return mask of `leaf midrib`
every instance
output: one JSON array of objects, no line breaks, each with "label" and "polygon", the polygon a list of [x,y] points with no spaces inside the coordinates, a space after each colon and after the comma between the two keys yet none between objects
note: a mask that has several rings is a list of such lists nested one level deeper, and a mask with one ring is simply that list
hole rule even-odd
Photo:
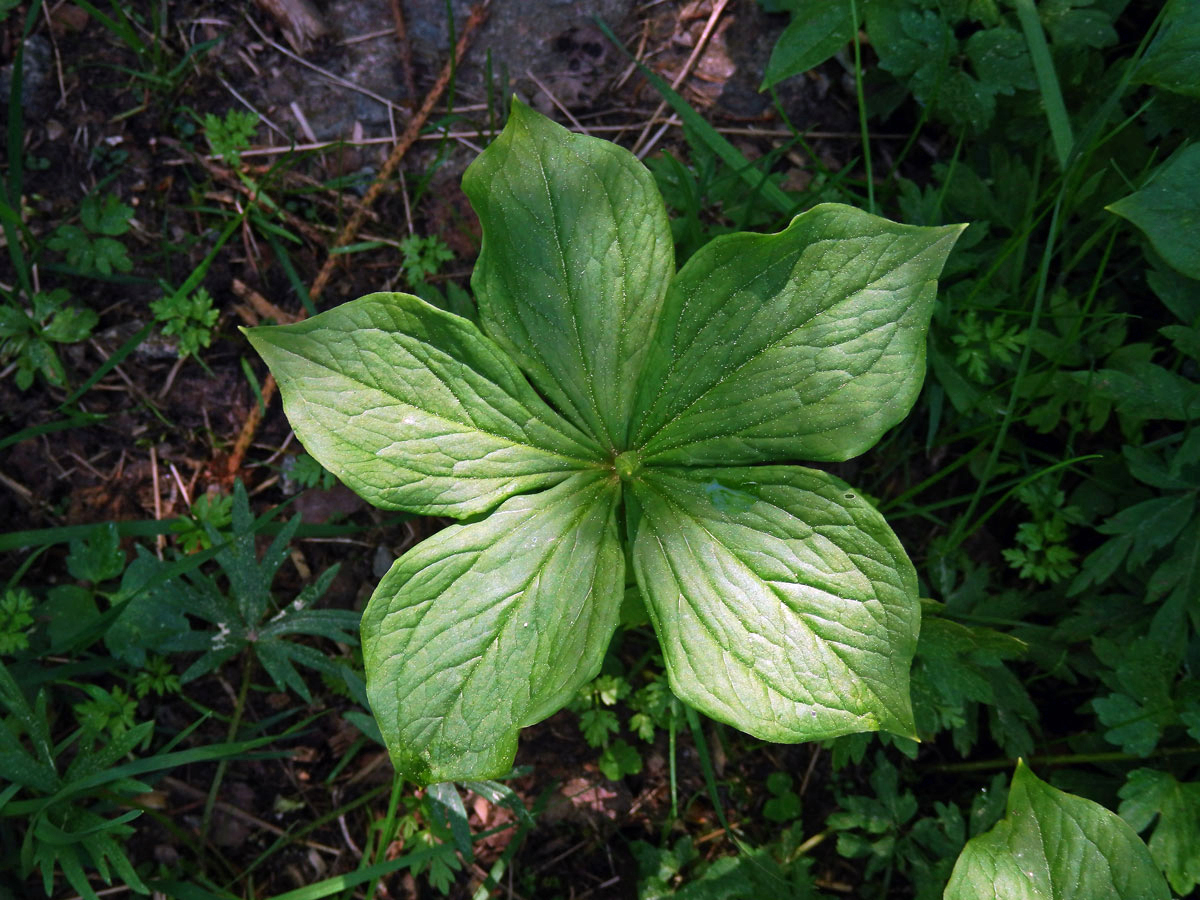
[{"label": "leaf midrib", "polygon": [[[597,460],[575,457],[528,442],[521,442],[479,426],[470,415],[469,404],[464,404],[456,392],[454,395],[464,409],[466,421],[458,421],[449,417],[414,405],[384,388],[370,384],[327,365],[319,364],[325,369],[336,374],[354,384],[392,398],[400,408],[413,410],[439,423],[445,423],[473,429],[477,432],[495,440],[515,448],[526,448],[545,456],[552,457],[576,464],[574,468],[585,471],[595,466]],[[528,408],[524,401],[504,391],[509,398],[517,403],[530,414],[530,421],[535,421],[558,433],[566,440],[574,442],[570,435],[564,433]],[[313,360],[289,348],[273,343],[274,348],[278,351],[299,358],[302,362],[313,364]],[[296,396],[305,406],[317,406],[304,392],[297,387]],[[500,391],[504,390],[480,372],[476,374]],[[281,381],[294,383],[299,379],[288,373]],[[341,413],[348,418],[357,418],[361,413],[351,416]],[[514,421],[507,414],[501,413],[510,422]],[[322,404],[321,408],[329,410],[329,406]],[[453,382],[443,382],[450,386]],[[461,365],[467,364],[454,360]],[[443,477],[452,477],[448,474]]]}]

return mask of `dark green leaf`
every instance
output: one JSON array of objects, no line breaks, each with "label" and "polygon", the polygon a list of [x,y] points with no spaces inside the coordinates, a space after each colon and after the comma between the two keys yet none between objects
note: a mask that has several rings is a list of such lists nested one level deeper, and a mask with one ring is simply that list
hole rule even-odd
[{"label": "dark green leaf", "polygon": [[1142,767],[1129,773],[1126,783],[1119,792],[1122,800],[1118,813],[1138,832],[1143,832],[1158,819],[1148,843],[1151,855],[1167,877],[1173,890],[1181,896],[1188,896],[1200,882],[1200,782],[1181,783],[1168,773]]},{"label": "dark green leaf", "polygon": [[120,540],[115,523],[109,522],[96,527],[86,539],[70,541],[70,551],[66,560],[68,570],[73,577],[83,581],[98,583],[115,577],[121,574],[125,566],[125,554],[119,548]]},{"label": "dark green leaf", "polygon": [[1200,6],[1190,0],[1170,0],[1162,27],[1147,51],[1136,73],[1137,80],[1171,91],[1194,97],[1200,97],[1200,70],[1195,63],[1200,56]]},{"label": "dark green leaf", "polygon": [[1193,144],[1178,152],[1152,175],[1150,182],[1140,190],[1107,206],[1110,211],[1130,221],[1145,233],[1154,248],[1169,265],[1190,278],[1200,279],[1200,192],[1196,189],[1200,181],[1200,144]]},{"label": "dark green leaf", "polygon": [[[788,77],[805,72],[823,63],[851,41],[859,24],[852,15],[850,0],[796,0],[791,5],[792,20],[778,39],[772,51],[760,90],[766,90]],[[866,4],[864,0],[859,5],[859,15]]]}]

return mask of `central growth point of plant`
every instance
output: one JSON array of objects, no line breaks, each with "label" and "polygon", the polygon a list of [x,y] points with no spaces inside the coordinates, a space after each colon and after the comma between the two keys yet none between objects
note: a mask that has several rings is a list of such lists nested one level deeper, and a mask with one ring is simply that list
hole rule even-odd
[{"label": "central growth point of plant", "polygon": [[629,480],[638,474],[641,469],[641,460],[636,450],[628,450],[620,453],[614,458],[614,469],[617,475],[623,480]]},{"label": "central growth point of plant", "polygon": [[246,331],[278,380],[287,416],[309,454],[378,507],[463,519],[405,553],[384,576],[365,611],[362,628],[368,695],[394,762],[402,776],[421,783],[504,775],[513,765],[519,730],[559,710],[598,673],[626,595],[626,560],[659,641],[672,691],[705,714],[766,740],[796,742],[880,729],[915,737],[908,679],[920,622],[916,572],[894,534],[872,505],[839,479],[791,461],[841,461],[866,451],[910,410],[923,381],[925,344],[938,276],[961,227],[910,227],[837,204],[818,204],[777,234],[736,233],[713,240],[676,272],[670,224],[652,175],[627,151],[603,140],[572,134],[516,101],[504,131],[467,170],[463,186],[483,225],[483,247],[472,279],[481,326],[402,293],[374,293],[299,323]]}]

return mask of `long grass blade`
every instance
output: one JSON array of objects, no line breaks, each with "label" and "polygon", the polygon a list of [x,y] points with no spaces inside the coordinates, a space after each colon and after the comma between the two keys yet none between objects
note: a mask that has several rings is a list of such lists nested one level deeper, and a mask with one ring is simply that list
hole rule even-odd
[{"label": "long grass blade", "polygon": [[1016,0],[1016,9],[1032,60],[1037,81],[1050,127],[1052,139],[1061,169],[1065,170],[1074,145],[1072,129],[1049,48],[1033,0]]}]

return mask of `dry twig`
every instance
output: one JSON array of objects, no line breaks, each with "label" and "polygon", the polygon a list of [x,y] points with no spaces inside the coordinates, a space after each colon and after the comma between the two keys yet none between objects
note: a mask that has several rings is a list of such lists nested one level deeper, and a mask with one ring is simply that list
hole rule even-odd
[{"label": "dry twig", "polygon": [[[475,32],[487,18],[490,0],[482,0],[471,12],[453,53],[452,59],[447,62],[422,106],[413,116],[358,207],[332,246],[324,264],[310,288],[310,298],[315,302],[323,292],[338,262],[336,250],[352,242],[366,219],[370,208],[383,192],[448,86],[453,73],[463,57]],[[233,479],[239,470],[259,425],[264,411],[276,393],[276,382],[269,373],[262,383],[261,393],[262,403],[252,406],[227,462],[226,473],[229,480]]]}]

